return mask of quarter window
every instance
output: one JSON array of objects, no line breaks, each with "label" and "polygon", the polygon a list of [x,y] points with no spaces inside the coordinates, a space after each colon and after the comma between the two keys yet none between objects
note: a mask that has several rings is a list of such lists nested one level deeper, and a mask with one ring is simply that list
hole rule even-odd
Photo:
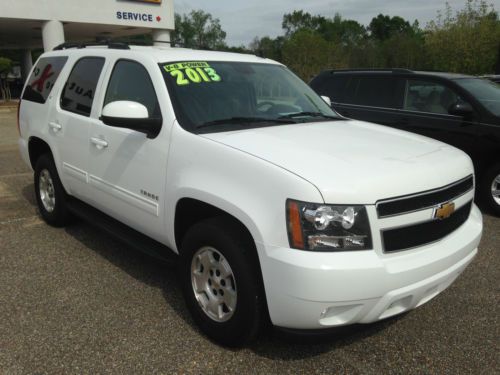
[{"label": "quarter window", "polygon": [[139,63],[127,60],[121,60],[116,63],[110,79],[105,98],[104,105],[117,101],[130,101],[137,102],[144,105],[147,109],[150,118],[160,118],[161,114],[157,98],[150,76],[144,67]]},{"label": "quarter window", "polygon": [[53,88],[60,74],[69,57],[61,56],[59,57],[55,57],[41,58],[35,66],[24,91],[22,99],[38,103],[44,104]]},{"label": "quarter window", "polygon": [[91,112],[92,105],[97,85],[105,60],[105,58],[91,57],[80,59],[75,65],[62,92],[60,105],[64,110],[89,117]]},{"label": "quarter window", "polygon": [[418,80],[408,80],[405,98],[404,109],[411,111],[423,112],[439,114],[448,114],[451,106],[462,100],[454,91],[440,83],[430,81]]}]

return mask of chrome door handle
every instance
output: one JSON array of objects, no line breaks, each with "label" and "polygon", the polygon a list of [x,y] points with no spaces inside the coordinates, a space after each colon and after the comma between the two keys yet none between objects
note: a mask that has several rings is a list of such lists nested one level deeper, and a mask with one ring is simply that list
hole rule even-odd
[{"label": "chrome door handle", "polygon": [[108,147],[108,142],[100,138],[95,137],[91,137],[90,140],[97,148],[101,150],[102,149]]},{"label": "chrome door handle", "polygon": [[62,129],[62,125],[59,124],[54,122],[49,122],[49,126],[54,132],[58,132]]}]

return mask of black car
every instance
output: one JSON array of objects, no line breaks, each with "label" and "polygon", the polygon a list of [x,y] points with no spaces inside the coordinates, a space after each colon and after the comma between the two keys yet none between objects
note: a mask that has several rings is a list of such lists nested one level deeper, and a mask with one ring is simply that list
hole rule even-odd
[{"label": "black car", "polygon": [[500,85],[484,79],[458,74],[412,71],[404,69],[391,69],[389,70],[331,70],[323,72],[312,80],[310,85],[318,93],[331,99],[333,108],[345,117],[377,123],[417,133],[437,139],[459,148],[468,153],[474,162],[476,171],[478,196],[500,217]]}]

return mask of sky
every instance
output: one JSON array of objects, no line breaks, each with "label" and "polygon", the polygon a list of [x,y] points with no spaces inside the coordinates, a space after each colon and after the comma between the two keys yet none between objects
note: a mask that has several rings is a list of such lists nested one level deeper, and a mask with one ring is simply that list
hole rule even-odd
[{"label": "sky", "polygon": [[[215,18],[219,18],[223,29],[227,34],[226,43],[231,46],[248,45],[255,36],[268,36],[275,37],[282,34],[281,24],[283,15],[294,10],[303,10],[315,15],[321,15],[327,17],[333,17],[336,12],[340,13],[343,18],[353,19],[367,26],[372,18],[379,14],[398,15],[412,22],[417,19],[422,27],[429,21],[435,18],[438,10],[443,10],[445,6],[445,0],[348,0],[341,1],[337,0],[309,0],[305,1],[293,0],[254,0],[250,1],[236,0],[174,0],[175,12],[180,14],[187,13],[194,9],[201,9],[212,14]],[[465,4],[465,0],[447,0],[454,10],[462,9]],[[500,0],[493,0],[493,3],[499,4]]]}]

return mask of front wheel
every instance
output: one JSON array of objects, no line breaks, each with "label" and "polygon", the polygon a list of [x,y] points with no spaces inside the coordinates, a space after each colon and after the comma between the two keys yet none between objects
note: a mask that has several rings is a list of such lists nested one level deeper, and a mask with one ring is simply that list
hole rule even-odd
[{"label": "front wheel", "polygon": [[263,290],[255,250],[246,238],[239,226],[224,218],[212,218],[194,225],[185,236],[182,244],[180,269],[183,291],[187,306],[200,329],[211,339],[223,345],[232,346],[239,346],[256,337],[262,323],[265,303]]},{"label": "front wheel", "polygon": [[500,163],[488,169],[482,178],[479,189],[480,189],[480,195],[483,200],[493,212],[495,214],[500,217]]}]

